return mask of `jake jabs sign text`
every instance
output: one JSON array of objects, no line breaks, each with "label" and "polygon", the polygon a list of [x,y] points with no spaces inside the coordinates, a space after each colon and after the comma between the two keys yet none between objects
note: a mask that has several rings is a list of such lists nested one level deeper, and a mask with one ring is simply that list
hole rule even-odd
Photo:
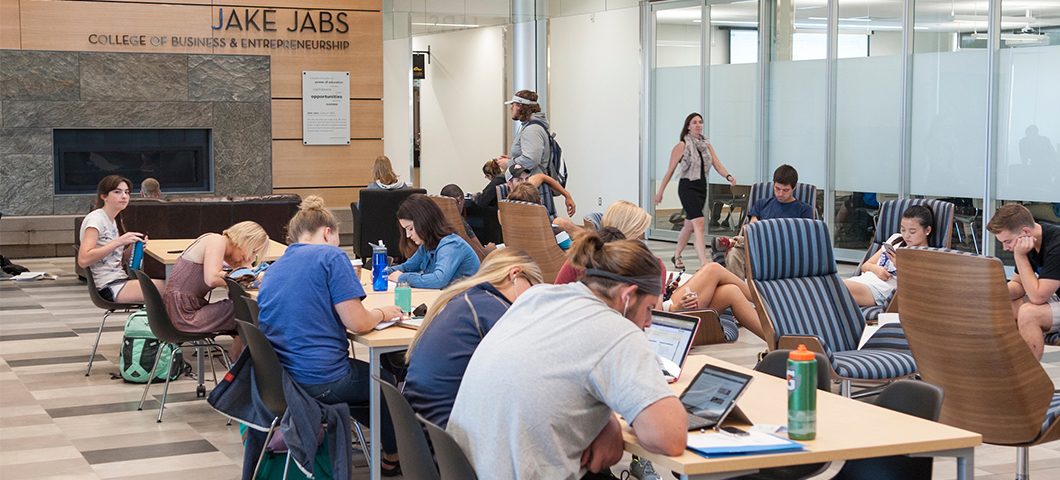
[{"label": "jake jabs sign text", "polygon": [[350,104],[349,100],[350,82],[350,72],[303,71],[302,92],[303,122],[303,145],[350,145]]}]

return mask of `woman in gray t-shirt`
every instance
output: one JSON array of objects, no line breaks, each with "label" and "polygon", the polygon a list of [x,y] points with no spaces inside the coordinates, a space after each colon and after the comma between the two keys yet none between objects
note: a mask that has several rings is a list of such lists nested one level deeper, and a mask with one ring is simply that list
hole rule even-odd
[{"label": "woman in gray t-shirt", "polygon": [[[138,282],[131,281],[122,268],[122,258],[126,246],[147,239],[142,234],[134,232],[121,233],[116,217],[129,203],[131,181],[118,175],[111,175],[104,178],[98,185],[93,211],[84,218],[80,231],[81,244],[78,253],[78,264],[84,268],[91,268],[91,273],[101,296],[107,300],[120,303],[143,303],[143,296]],[[153,280],[160,292],[165,290],[165,283],[161,280]]]}]

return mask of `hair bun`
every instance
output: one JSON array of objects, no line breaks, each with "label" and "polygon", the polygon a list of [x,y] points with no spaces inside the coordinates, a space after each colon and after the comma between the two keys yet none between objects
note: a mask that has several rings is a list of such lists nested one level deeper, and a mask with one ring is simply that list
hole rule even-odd
[{"label": "hair bun", "polygon": [[325,205],[323,199],[320,197],[315,195],[311,195],[304,198],[299,206],[299,211],[324,210]]}]

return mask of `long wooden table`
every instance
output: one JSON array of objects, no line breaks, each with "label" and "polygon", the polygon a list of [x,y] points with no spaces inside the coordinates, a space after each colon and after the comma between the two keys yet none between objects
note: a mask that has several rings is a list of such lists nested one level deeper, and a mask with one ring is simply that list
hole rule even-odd
[{"label": "long wooden table", "polygon": [[[980,434],[963,430],[892,411],[866,403],[819,391],[817,398],[817,434],[815,440],[802,442],[807,448],[803,452],[706,458],[687,450],[679,456],[671,457],[648,452],[638,442],[630,427],[623,423],[623,434],[626,450],[679,474],[681,479],[714,480],[753,473],[764,468],[894,455],[957,457],[957,478],[962,479],[974,478],[974,448],[983,442]],[[742,411],[756,424],[787,425],[787,389],[785,380],[754,371],[703,355],[693,355],[686,360],[681,381],[671,385],[678,394],[685,389],[702,366],[707,363],[753,375],[754,379],[738,403]]]},{"label": "long wooden table", "polygon": [[[157,260],[165,266],[166,274],[166,278],[168,279],[174,264],[181,255],[196,239],[149,239],[144,248],[145,255]],[[287,246],[270,239],[268,248],[266,254],[258,260],[272,262],[279,258],[286,250]]]}]

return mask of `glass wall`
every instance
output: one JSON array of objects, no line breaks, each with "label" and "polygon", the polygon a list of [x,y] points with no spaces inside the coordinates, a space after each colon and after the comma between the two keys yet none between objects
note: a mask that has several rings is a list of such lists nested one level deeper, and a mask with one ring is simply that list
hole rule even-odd
[{"label": "glass wall", "polygon": [[[1060,2],[909,0],[762,0],[683,5],[688,18],[709,17],[710,30],[697,32],[711,44],[702,55],[699,97],[706,99],[707,129],[718,155],[742,186],[770,180],[773,169],[785,163],[797,167],[802,182],[818,186],[821,218],[829,222],[839,259],[859,260],[874,233],[880,204],[893,198],[916,197],[947,199],[955,204],[952,247],[1005,256],[998,245],[985,245],[983,223],[1002,202],[1021,202],[1042,222],[1060,223],[1060,43]],[[710,207],[719,211],[707,217],[720,223],[707,234],[728,234],[727,213],[740,211],[740,189],[727,191],[712,182]],[[651,168],[658,172],[660,155],[672,147],[673,139],[653,136]],[[662,106],[654,104],[649,121],[654,122]],[[650,10],[666,9],[667,2],[655,2]],[[692,85],[685,85],[688,96],[695,97]],[[652,84],[654,96],[661,85]]]}]

